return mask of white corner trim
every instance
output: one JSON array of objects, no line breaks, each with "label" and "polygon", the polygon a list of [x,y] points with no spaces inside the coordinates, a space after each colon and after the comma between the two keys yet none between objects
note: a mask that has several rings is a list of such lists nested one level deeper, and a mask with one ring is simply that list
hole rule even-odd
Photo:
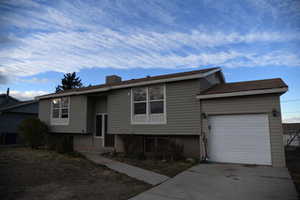
[{"label": "white corner trim", "polygon": [[90,90],[82,91],[75,91],[58,94],[52,94],[45,96],[39,96],[35,98],[37,100],[50,98],[57,97],[67,96],[83,94],[98,92],[103,92],[115,89],[118,89],[131,87],[142,86],[146,85],[162,83],[178,81],[194,79],[198,78],[202,78],[210,75],[219,71],[221,71],[221,68],[216,68],[218,69],[215,69],[205,73],[201,73],[185,76],[171,78],[161,79],[149,81],[145,81],[137,83],[128,84],[124,85],[108,86],[109,87],[98,88]]},{"label": "white corner trim", "polygon": [[225,93],[217,94],[199,95],[196,96],[197,99],[209,99],[216,98],[231,97],[240,96],[253,95],[264,94],[279,93],[283,93],[289,90],[287,89],[289,88],[285,87],[283,88],[268,89],[258,90],[254,90],[238,92]]}]

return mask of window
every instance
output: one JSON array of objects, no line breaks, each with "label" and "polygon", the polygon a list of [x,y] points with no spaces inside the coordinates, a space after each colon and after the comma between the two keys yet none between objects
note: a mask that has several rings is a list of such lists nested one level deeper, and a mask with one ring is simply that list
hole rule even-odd
[{"label": "window", "polygon": [[146,105],[147,101],[146,94],[147,92],[146,88],[136,88],[133,90],[134,106],[134,113],[135,115],[142,114],[146,114]]},{"label": "window", "polygon": [[165,86],[163,85],[152,85],[154,86],[132,88],[132,123],[135,124],[159,124],[166,123],[165,100]]},{"label": "window", "polygon": [[151,86],[153,87],[149,87],[149,91],[150,99],[149,98],[150,106],[150,112],[151,114],[155,114],[164,113],[164,88],[161,86]]},{"label": "window", "polygon": [[95,136],[98,137],[102,137],[103,135],[103,118],[101,114],[97,115],[96,116],[96,131]]},{"label": "window", "polygon": [[62,97],[64,98],[59,98],[53,99],[51,103],[52,103],[52,111],[51,116],[52,114],[51,120],[51,124],[54,125],[67,125],[69,121],[69,97]]},{"label": "window", "polygon": [[103,137],[107,132],[107,114],[103,113],[98,113],[96,116],[96,127],[95,136],[98,137]]}]

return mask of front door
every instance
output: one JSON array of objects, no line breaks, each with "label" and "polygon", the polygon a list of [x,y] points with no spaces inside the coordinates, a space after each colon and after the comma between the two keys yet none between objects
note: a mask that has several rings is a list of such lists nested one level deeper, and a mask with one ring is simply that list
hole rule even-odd
[{"label": "front door", "polygon": [[114,135],[110,134],[107,133],[108,117],[109,116],[105,113],[100,113],[96,115],[96,137],[102,137],[104,139],[103,142],[103,146],[106,147],[114,147]]}]

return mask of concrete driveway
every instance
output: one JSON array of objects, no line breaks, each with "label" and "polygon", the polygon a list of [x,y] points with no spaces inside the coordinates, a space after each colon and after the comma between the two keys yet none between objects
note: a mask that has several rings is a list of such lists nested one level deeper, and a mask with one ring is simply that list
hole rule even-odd
[{"label": "concrete driveway", "polygon": [[266,199],[275,200],[297,200],[297,194],[295,188],[288,171],[286,168],[276,168],[260,166],[248,166],[225,164],[200,164],[200,165],[193,167],[171,179],[129,200],[177,200],[229,200],[233,199],[254,200],[268,200]]}]

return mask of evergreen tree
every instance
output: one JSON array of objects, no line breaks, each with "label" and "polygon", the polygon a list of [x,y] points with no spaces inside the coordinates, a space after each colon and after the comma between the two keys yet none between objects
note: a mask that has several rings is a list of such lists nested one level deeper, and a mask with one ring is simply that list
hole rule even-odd
[{"label": "evergreen tree", "polygon": [[67,73],[65,74],[63,79],[61,81],[61,85],[58,85],[56,88],[56,92],[63,91],[75,88],[79,88],[83,87],[82,82],[81,84],[81,80],[80,78],[76,76],[76,72],[72,72],[74,73]]}]

